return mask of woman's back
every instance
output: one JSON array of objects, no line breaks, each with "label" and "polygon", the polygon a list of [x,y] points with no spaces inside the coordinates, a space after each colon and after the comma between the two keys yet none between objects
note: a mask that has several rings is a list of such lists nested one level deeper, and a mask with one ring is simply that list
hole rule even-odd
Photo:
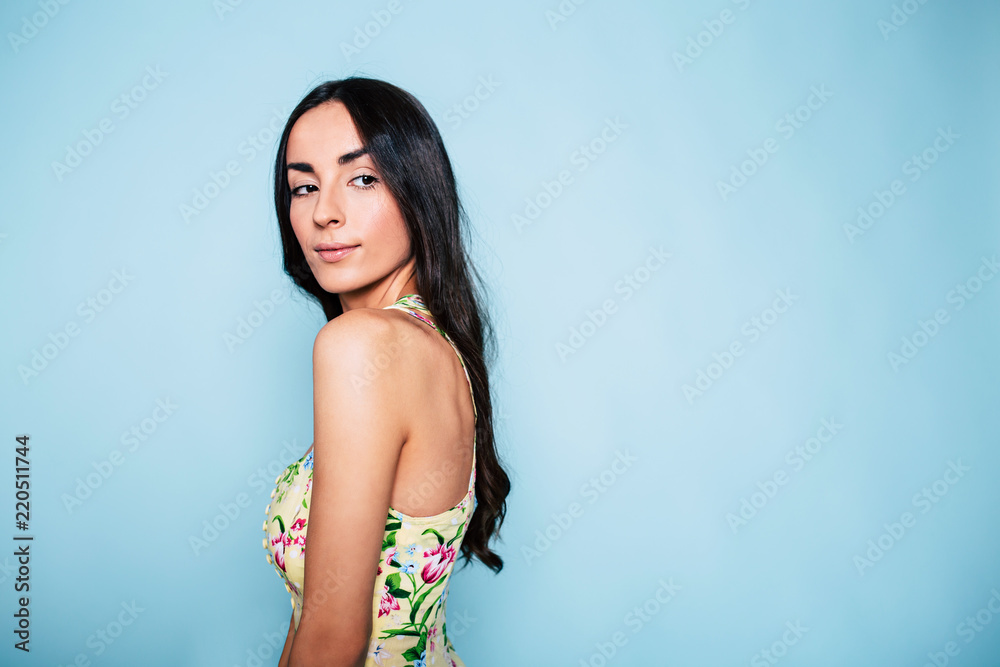
[{"label": "woman's back", "polygon": [[[425,664],[464,667],[446,634],[445,607],[453,568],[475,507],[475,427],[472,423],[472,464],[465,495],[457,504],[437,514],[417,517],[401,512],[390,505],[385,524],[383,544],[373,591],[372,640],[366,664],[388,667],[411,665],[420,660]],[[304,589],[305,553],[311,491],[313,455],[312,451],[286,468],[276,480],[276,487],[266,511],[264,547],[292,597],[293,621],[297,629],[301,614]],[[443,471],[452,471],[457,463],[446,460],[430,462],[422,461],[424,483],[416,486],[405,481],[407,507],[428,505],[428,496],[439,493],[447,476]],[[419,295],[409,294],[386,308],[398,308],[432,326],[451,344],[465,372],[475,418],[476,410],[471,381],[460,353],[445,333],[433,324],[428,310]],[[332,579],[326,582],[310,583],[310,591],[321,588],[332,585]],[[398,353],[406,355],[409,350],[404,346]]]}]

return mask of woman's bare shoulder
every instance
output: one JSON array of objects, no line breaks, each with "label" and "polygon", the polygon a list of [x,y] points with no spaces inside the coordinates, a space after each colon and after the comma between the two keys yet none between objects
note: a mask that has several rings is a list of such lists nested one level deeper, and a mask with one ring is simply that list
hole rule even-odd
[{"label": "woman's bare shoulder", "polygon": [[[430,330],[427,325],[397,309],[358,308],[350,310],[327,322],[318,332],[314,344],[313,353],[314,363],[328,363],[350,372],[370,371],[372,365],[379,369],[397,373],[414,370],[426,364],[432,344],[420,327]],[[397,359],[400,363],[388,363]]]}]

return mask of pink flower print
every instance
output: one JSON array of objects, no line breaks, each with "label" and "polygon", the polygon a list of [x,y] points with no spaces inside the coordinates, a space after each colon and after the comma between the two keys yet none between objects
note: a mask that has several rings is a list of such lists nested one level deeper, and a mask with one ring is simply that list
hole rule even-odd
[{"label": "pink flower print", "polygon": [[285,550],[285,547],[291,543],[291,538],[287,533],[282,532],[271,540],[271,544],[274,549],[274,561],[283,572],[286,571],[284,554]]},{"label": "pink flower print", "polygon": [[391,611],[401,609],[397,599],[388,593],[389,589],[388,585],[383,585],[383,590],[380,602],[378,617],[388,615]]},{"label": "pink flower print", "polygon": [[385,561],[387,565],[392,565],[392,559],[396,556],[397,552],[397,548],[398,547],[394,546],[390,548],[385,552]]},{"label": "pink flower print", "polygon": [[304,518],[299,518],[291,525],[290,530],[291,531],[299,532],[305,528],[306,522]]},{"label": "pink flower print", "polygon": [[383,571],[380,564],[378,566],[377,575],[380,575]]},{"label": "pink flower print", "polygon": [[437,632],[437,627],[435,626],[429,630],[427,638],[428,640],[429,652],[433,653],[435,649],[435,639]]},{"label": "pink flower print", "polygon": [[424,551],[424,558],[430,557],[430,559],[424,566],[421,572],[422,579],[427,583],[432,583],[436,581],[443,575],[455,558],[456,554],[454,547],[447,546],[440,544],[431,549]]}]

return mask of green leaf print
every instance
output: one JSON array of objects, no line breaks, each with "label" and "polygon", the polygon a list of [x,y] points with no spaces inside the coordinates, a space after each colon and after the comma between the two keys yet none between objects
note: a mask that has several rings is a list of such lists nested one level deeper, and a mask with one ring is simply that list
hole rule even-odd
[{"label": "green leaf print", "polygon": [[420,634],[420,636],[417,645],[408,649],[401,655],[406,659],[412,661],[418,660],[425,649],[427,634],[427,630],[423,629]]},{"label": "green leaf print", "polygon": [[427,528],[422,534],[432,533],[436,536],[439,545],[444,543],[444,538],[442,534],[433,528]]},{"label": "green leaf print", "polygon": [[386,522],[385,531],[394,531],[400,529],[402,525],[400,521],[396,520],[390,520]]},{"label": "green leaf print", "polygon": [[396,532],[390,532],[384,539],[382,547],[383,551],[390,547],[395,546],[396,542]]},{"label": "green leaf print", "polygon": [[418,598],[416,602],[412,605],[410,615],[410,622],[415,623],[416,614],[423,600],[426,595],[426,593],[419,598]]},{"label": "green leaf print", "polygon": [[446,577],[441,577],[427,588],[416,600],[411,609],[410,622],[414,623],[417,612],[427,596],[433,589],[446,580]]},{"label": "green leaf print", "polygon": [[427,608],[421,620],[421,625],[426,625],[428,617],[429,617],[430,613],[434,610],[436,605]]},{"label": "green leaf print", "polygon": [[401,577],[398,572],[387,576],[385,585],[388,587],[388,593],[396,598],[409,598],[410,592],[400,587]]},{"label": "green leaf print", "polygon": [[[288,484],[297,474],[299,470],[299,462],[292,462],[285,470],[283,475],[278,482],[278,488],[282,487]],[[280,503],[283,499],[287,490],[286,488],[281,488],[276,498],[276,502]]]},{"label": "green leaf print", "polygon": [[285,533],[286,532],[282,518],[279,514],[273,520],[273,521],[277,521],[279,524],[279,528],[281,533]]},{"label": "green leaf print", "polygon": [[448,540],[446,546],[450,546],[462,535],[465,524],[461,523],[458,527],[458,529],[455,536]]},{"label": "green leaf print", "polygon": [[380,639],[386,638],[392,636],[402,635],[409,636],[418,636],[422,633],[418,630],[394,628],[381,631]]}]

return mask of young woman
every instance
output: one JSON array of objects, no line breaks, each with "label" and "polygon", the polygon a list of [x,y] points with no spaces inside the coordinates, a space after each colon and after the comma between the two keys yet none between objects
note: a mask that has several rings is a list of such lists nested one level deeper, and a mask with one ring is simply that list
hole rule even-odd
[{"label": "young woman", "polygon": [[266,554],[290,592],[293,611],[279,667],[397,665],[465,667],[446,632],[446,599],[457,554],[468,563],[473,556],[498,573],[504,562],[488,545],[503,523],[510,482],[495,452],[488,376],[484,348],[493,344],[492,329],[479,304],[459,224],[465,220],[449,159],[436,126],[419,100],[394,85],[367,78],[354,77],[319,84],[293,110],[281,136],[275,166],[275,202],[287,275],[322,306],[328,321],[319,331],[313,347],[314,441],[307,453],[278,476],[264,525]]}]

